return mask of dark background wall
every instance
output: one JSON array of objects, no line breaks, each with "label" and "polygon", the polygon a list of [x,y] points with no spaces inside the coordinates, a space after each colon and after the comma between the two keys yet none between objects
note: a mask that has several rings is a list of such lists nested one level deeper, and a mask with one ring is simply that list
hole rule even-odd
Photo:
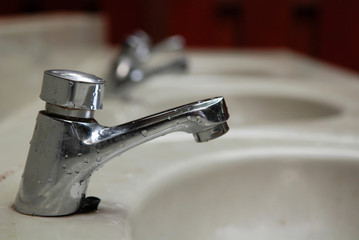
[{"label": "dark background wall", "polygon": [[142,29],[148,32],[156,42],[171,34],[182,34],[190,47],[225,47],[248,48],[264,48],[287,47],[301,52],[354,70],[359,71],[359,1],[355,0],[219,0],[102,0],[66,0],[56,1],[34,0],[13,0],[1,2],[0,14],[4,16],[25,13],[33,13],[55,11],[80,11],[103,12],[108,24],[108,43],[116,44],[120,43],[124,37],[137,29]]}]

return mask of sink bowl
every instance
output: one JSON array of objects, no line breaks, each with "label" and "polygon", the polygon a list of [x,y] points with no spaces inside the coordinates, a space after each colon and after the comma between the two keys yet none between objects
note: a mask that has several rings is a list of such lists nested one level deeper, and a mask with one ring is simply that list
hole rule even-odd
[{"label": "sink bowl", "polygon": [[253,240],[274,239],[359,239],[359,156],[357,152],[352,153],[329,149],[294,149],[260,149],[242,152],[238,151],[221,153],[207,157],[206,161],[177,170],[164,177],[157,179],[156,188],[146,195],[131,216],[132,234],[132,240],[159,240],[163,239],[180,240],[230,240],[249,239]]},{"label": "sink bowl", "polygon": [[234,116],[232,122],[244,124],[254,124],[277,123],[310,120],[320,119],[339,115],[341,111],[340,108],[322,101],[308,99],[296,97],[280,96],[256,95],[238,95],[240,96],[229,97],[227,101],[228,102],[228,106],[231,110],[231,116]]},{"label": "sink bowl", "polygon": [[[230,124],[251,125],[255,125],[297,122],[309,120],[316,120],[339,116],[343,110],[338,106],[323,100],[314,99],[302,97],[282,96],[259,94],[230,94],[225,96],[226,101],[229,109],[231,117],[229,120]],[[140,114],[144,115],[165,110],[182,104],[200,100],[209,97],[199,95],[194,97],[189,97],[185,95],[176,96],[168,97],[166,101],[161,98],[152,97],[146,100],[144,103],[140,102],[139,103],[133,102],[128,110],[128,114],[123,114],[125,109],[121,110],[120,115],[117,111],[117,116],[125,117],[123,116],[140,117],[131,115],[131,109]],[[105,106],[104,113],[98,118],[102,121],[101,116],[110,116],[116,114],[116,112],[106,110],[107,106]],[[114,116],[113,119],[118,122],[123,119]],[[108,101],[109,105],[113,102]],[[125,119],[129,121],[132,119]]]}]

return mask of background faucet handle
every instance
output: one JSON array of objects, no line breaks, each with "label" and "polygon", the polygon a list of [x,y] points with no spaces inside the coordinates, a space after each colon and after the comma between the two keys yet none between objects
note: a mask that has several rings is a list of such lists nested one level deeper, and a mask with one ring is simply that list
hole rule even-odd
[{"label": "background faucet handle", "polygon": [[53,107],[59,107],[71,110],[94,111],[92,110],[102,109],[102,105],[104,93],[105,81],[102,79],[94,75],[72,70],[46,70],[44,74],[40,98]]}]

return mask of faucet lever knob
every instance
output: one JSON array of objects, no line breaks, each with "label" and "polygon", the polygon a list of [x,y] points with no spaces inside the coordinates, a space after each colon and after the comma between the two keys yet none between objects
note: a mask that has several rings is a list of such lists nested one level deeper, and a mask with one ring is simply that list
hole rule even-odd
[{"label": "faucet lever knob", "polygon": [[91,111],[99,109],[102,109],[102,104],[104,93],[105,81],[102,79],[94,75],[72,70],[46,70],[44,74],[40,98],[52,106],[64,108],[71,110]]}]

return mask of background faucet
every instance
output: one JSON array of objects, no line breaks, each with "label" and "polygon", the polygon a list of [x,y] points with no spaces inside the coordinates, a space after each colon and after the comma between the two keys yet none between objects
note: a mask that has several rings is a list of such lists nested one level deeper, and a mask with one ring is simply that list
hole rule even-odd
[{"label": "background faucet", "polygon": [[[89,199],[85,197],[87,188],[91,174],[109,160],[123,152],[128,150],[140,144],[175,131],[183,131],[192,134],[197,142],[205,142],[221,136],[229,130],[227,123],[229,116],[223,97],[217,97],[188,104],[152,115],[127,123],[112,127],[101,126],[93,117],[95,110],[102,108],[102,101],[104,93],[104,80],[93,75],[75,71],[63,70],[45,70],[40,98],[46,102],[46,110],[39,112],[25,168],[18,193],[13,208],[22,213],[31,215],[48,216],[61,216],[83,211],[95,198]],[[99,202],[95,200],[96,209]]]},{"label": "background faucet", "polygon": [[188,67],[188,62],[187,58],[183,52],[185,45],[185,41],[183,37],[176,35],[165,39],[156,45],[152,46],[151,40],[147,33],[141,30],[139,30],[125,39],[121,49],[121,52],[112,65],[110,69],[110,75],[111,83],[116,87],[123,86],[140,82],[154,75],[166,72],[171,72],[175,71],[180,72],[186,71]]}]

